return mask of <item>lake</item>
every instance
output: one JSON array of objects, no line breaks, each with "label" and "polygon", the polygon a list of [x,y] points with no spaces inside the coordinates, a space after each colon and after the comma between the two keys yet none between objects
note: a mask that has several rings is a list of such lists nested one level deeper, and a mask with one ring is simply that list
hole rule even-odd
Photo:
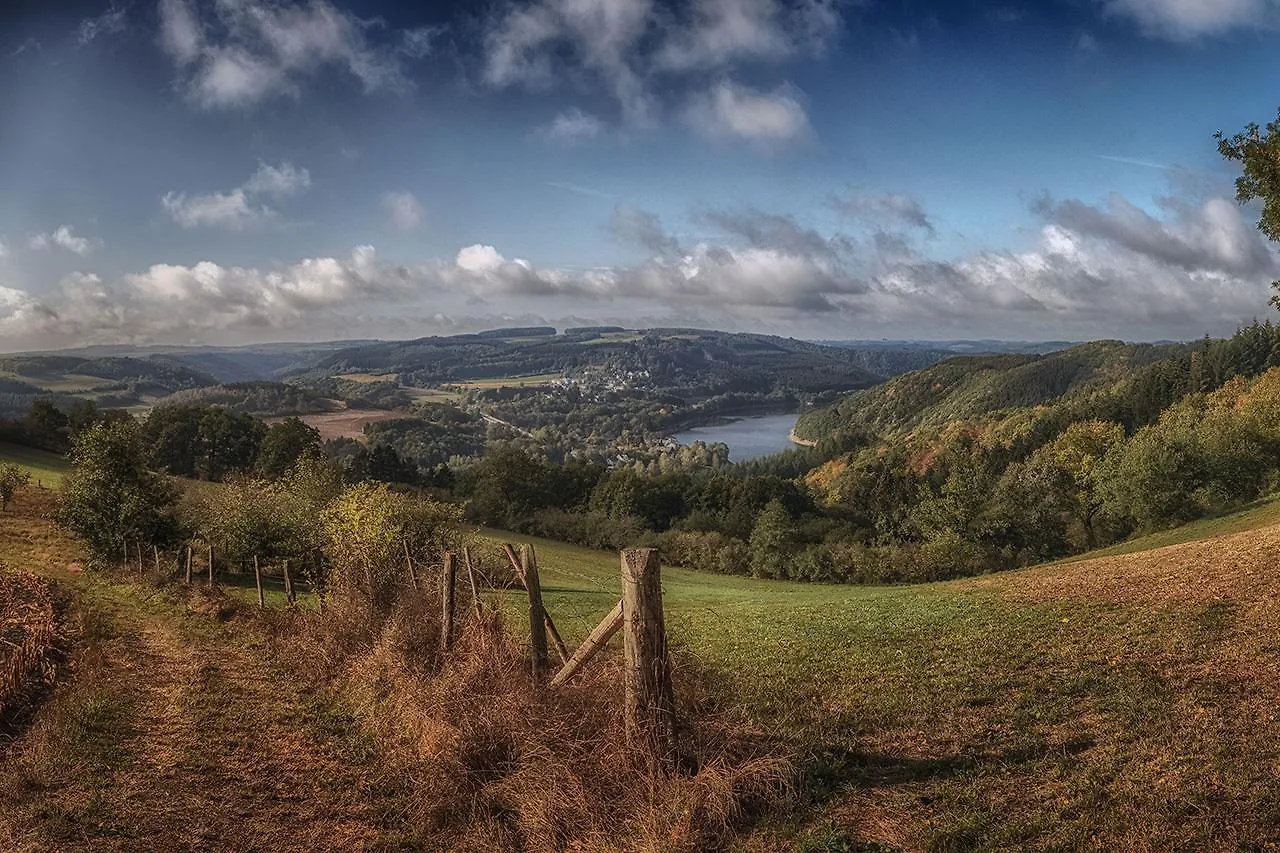
[{"label": "lake", "polygon": [[745,417],[725,424],[688,429],[674,434],[674,438],[682,444],[689,444],[700,440],[709,445],[718,442],[723,442],[730,449],[730,460],[737,462],[774,454],[781,451],[798,447],[790,442],[789,436],[798,419],[799,414],[783,414]]}]

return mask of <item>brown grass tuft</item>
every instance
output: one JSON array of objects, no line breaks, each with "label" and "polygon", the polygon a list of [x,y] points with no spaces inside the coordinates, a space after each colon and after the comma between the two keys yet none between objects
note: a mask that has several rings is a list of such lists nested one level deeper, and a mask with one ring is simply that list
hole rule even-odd
[{"label": "brown grass tuft", "polygon": [[291,647],[283,652],[292,661],[305,660],[310,678],[337,689],[408,789],[402,819],[432,849],[564,851],[577,850],[698,851],[724,848],[750,817],[789,798],[793,787],[794,767],[777,743],[733,714],[715,713],[692,663],[676,660],[677,689],[682,702],[684,770],[668,775],[652,771],[625,746],[619,663],[595,661],[573,684],[554,692],[532,683],[524,648],[511,637],[497,612],[466,622],[449,654],[439,653],[439,601],[428,594],[408,593],[384,620],[372,620],[366,603],[334,600],[324,614],[296,614],[277,624],[277,638]]},{"label": "brown grass tuft", "polygon": [[47,582],[24,573],[13,572],[0,565],[0,721],[19,715],[31,699],[49,687],[54,682],[61,638],[58,600],[53,587]]}]

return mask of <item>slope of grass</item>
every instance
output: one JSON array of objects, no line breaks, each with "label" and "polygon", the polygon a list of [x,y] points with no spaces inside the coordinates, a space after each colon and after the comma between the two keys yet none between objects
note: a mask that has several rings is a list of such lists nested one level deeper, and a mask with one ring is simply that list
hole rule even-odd
[{"label": "slope of grass", "polygon": [[60,455],[20,445],[0,442],[0,462],[15,463],[30,473],[33,481],[38,481],[47,486],[60,484],[69,468],[69,461]]},{"label": "slope of grass", "polygon": [[[1136,547],[1202,539],[1168,549],[1086,560],[952,583],[890,588],[812,586],[697,574],[664,567],[664,600],[670,632],[684,660],[695,659],[718,676],[724,700],[741,703],[758,719],[775,725],[807,753],[810,807],[787,822],[758,830],[753,841],[762,850],[812,842],[808,849],[855,849],[854,840],[913,850],[1097,849],[1251,849],[1280,834],[1280,810],[1268,792],[1280,750],[1280,606],[1280,581],[1270,567],[1280,561],[1280,508],[1268,505],[1131,544]],[[535,539],[550,612],[566,635],[579,639],[617,600],[616,556]],[[512,591],[507,605],[518,610],[520,593]]]}]

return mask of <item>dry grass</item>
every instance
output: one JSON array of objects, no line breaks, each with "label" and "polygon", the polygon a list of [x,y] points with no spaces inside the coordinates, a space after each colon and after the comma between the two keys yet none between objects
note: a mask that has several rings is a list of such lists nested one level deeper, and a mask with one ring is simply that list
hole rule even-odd
[{"label": "dry grass", "polygon": [[59,609],[55,593],[50,583],[26,574],[14,572],[0,565],[0,721],[20,714],[30,699],[44,690],[54,681],[61,637]]},{"label": "dry grass", "polygon": [[725,848],[745,822],[790,797],[795,777],[791,761],[765,732],[711,703],[691,662],[677,662],[678,694],[682,700],[684,769],[668,774],[653,770],[625,745],[617,662],[595,663],[573,684],[555,693],[533,683],[524,650],[503,627],[500,610],[466,623],[452,652],[443,656],[436,650],[438,601],[426,594],[407,594],[386,621],[372,624],[366,604],[335,601],[325,614],[299,614],[289,618],[291,630],[278,632],[291,660],[307,659],[312,679],[334,686],[369,732],[411,796],[405,803],[405,821],[429,849],[516,851],[699,851]]},{"label": "dry grass", "polygon": [[[345,409],[339,411],[298,415],[299,419],[318,430],[323,441],[343,437],[357,439],[362,437],[364,428],[367,424],[410,417],[404,412],[368,409]],[[271,424],[285,419],[284,418],[269,418],[264,421]]]},{"label": "dry grass", "polygon": [[1020,572],[990,577],[971,582],[976,587],[990,586],[1010,595],[1041,601],[1068,599],[1112,603],[1162,605],[1201,605],[1230,598],[1249,603],[1273,604],[1276,575],[1275,568],[1280,562],[1280,525],[1273,525],[1205,540],[1176,544],[1137,553],[1105,556],[1063,564],[1053,564]]}]

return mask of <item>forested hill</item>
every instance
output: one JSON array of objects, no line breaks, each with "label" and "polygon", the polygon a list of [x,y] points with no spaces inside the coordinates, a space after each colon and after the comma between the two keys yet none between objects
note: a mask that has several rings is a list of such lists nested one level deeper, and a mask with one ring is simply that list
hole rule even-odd
[{"label": "forested hill", "polygon": [[870,358],[883,370],[889,362],[883,354],[833,347],[773,336],[678,329],[631,331],[592,328],[547,335],[544,330],[525,329],[390,342],[339,350],[304,372],[308,375],[331,375],[357,371],[398,373],[403,384],[419,386],[501,377],[555,373],[563,374],[593,368],[646,373],[656,387],[687,387],[706,384],[708,393],[754,392],[782,386],[809,393],[864,388],[881,380],[884,375],[866,368]]},{"label": "forested hill", "polygon": [[1185,356],[1193,347],[1185,344],[1127,344],[1116,341],[1098,341],[1047,354],[1014,354],[956,357],[898,377],[877,386],[852,393],[831,406],[805,414],[797,427],[798,436],[817,441],[841,431],[856,431],[879,435],[903,432],[1012,409],[1037,406],[1056,401],[1083,400],[1104,391],[1119,391],[1134,384],[1143,369]]}]

